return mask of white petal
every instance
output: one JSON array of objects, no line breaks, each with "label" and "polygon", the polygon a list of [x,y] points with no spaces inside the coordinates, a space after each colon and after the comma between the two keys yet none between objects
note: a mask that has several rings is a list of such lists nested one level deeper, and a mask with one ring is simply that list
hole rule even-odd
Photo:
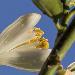
[{"label": "white petal", "polygon": [[75,75],[75,62],[74,62],[70,64],[67,69],[69,69],[72,73],[72,75]]},{"label": "white petal", "polygon": [[75,75],[75,71],[74,72],[73,70],[72,75]]},{"label": "white petal", "polygon": [[[25,16],[25,15],[20,17],[13,23],[6,28],[0,35],[0,50],[2,50],[2,52],[6,50],[11,49],[15,46],[22,43],[23,42],[27,40],[32,38],[34,35],[33,33],[28,33],[27,30],[29,30],[35,26],[38,22],[39,21],[41,16],[40,15],[35,13],[30,13],[32,14],[29,14]],[[1,53],[1,52],[0,51],[0,53]]]},{"label": "white petal", "polygon": [[68,67],[69,70],[75,69],[75,62],[71,63]]},{"label": "white petal", "polygon": [[23,47],[16,48],[6,54],[5,52],[5,55],[2,56],[4,56],[3,61],[3,65],[5,65],[13,67],[24,70],[35,71],[40,71],[41,68],[47,58],[51,51],[51,49],[47,50],[48,49],[33,48],[32,46],[28,47],[29,46],[25,47],[27,46],[21,46]]}]

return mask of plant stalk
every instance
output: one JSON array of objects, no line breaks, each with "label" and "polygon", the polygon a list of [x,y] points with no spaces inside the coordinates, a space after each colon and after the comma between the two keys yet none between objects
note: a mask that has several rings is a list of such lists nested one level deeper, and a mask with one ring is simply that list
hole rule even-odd
[{"label": "plant stalk", "polygon": [[[69,27],[68,26],[66,30],[61,37],[58,42],[53,49],[51,53],[44,64],[39,74],[40,75],[54,75],[60,63],[60,62],[64,57],[67,52],[75,41],[75,17],[70,24]],[[50,67],[51,68],[48,67],[49,65]]]}]

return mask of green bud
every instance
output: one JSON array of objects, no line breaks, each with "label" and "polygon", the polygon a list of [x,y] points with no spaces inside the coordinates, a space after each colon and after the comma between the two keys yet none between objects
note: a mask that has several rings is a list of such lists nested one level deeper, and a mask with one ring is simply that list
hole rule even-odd
[{"label": "green bud", "polygon": [[63,5],[61,1],[62,0],[53,0],[55,1],[51,0],[33,0],[34,4],[41,10],[44,12],[42,13],[44,13],[51,17],[56,16],[62,13],[63,13]]}]

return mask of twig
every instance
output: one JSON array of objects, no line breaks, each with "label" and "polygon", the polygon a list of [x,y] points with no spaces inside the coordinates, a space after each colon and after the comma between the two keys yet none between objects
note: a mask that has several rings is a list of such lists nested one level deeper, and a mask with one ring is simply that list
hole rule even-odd
[{"label": "twig", "polygon": [[[75,41],[75,19],[73,19],[73,20],[67,29],[63,34],[63,35],[59,40],[57,44],[56,44],[48,58],[44,64],[39,74],[40,75],[54,75],[58,66],[60,62],[63,58],[72,45]],[[49,66],[51,67],[48,67]]]}]

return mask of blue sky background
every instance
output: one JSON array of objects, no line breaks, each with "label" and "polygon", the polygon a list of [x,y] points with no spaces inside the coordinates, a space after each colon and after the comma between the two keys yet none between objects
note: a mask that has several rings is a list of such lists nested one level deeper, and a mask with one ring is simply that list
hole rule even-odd
[{"label": "blue sky background", "polygon": [[[47,15],[42,14],[42,12],[33,4],[31,0],[0,0],[0,31],[1,33],[4,28],[5,28],[20,16],[25,14],[34,12],[39,13],[42,15],[42,18],[38,24],[37,27],[39,27],[43,30],[44,30],[45,33],[44,36],[46,39],[47,37],[50,43],[50,47],[53,48],[54,40],[55,40],[57,31],[54,25],[54,24],[51,19],[46,16]],[[3,66],[1,66],[0,69],[0,75],[17,75],[15,74],[20,75],[37,75],[37,73],[33,73],[26,71],[22,71],[14,68]],[[75,61],[75,44],[73,44],[70,50],[66,55],[66,58],[63,59],[62,63],[64,66],[64,67],[68,66],[71,62]]]}]

